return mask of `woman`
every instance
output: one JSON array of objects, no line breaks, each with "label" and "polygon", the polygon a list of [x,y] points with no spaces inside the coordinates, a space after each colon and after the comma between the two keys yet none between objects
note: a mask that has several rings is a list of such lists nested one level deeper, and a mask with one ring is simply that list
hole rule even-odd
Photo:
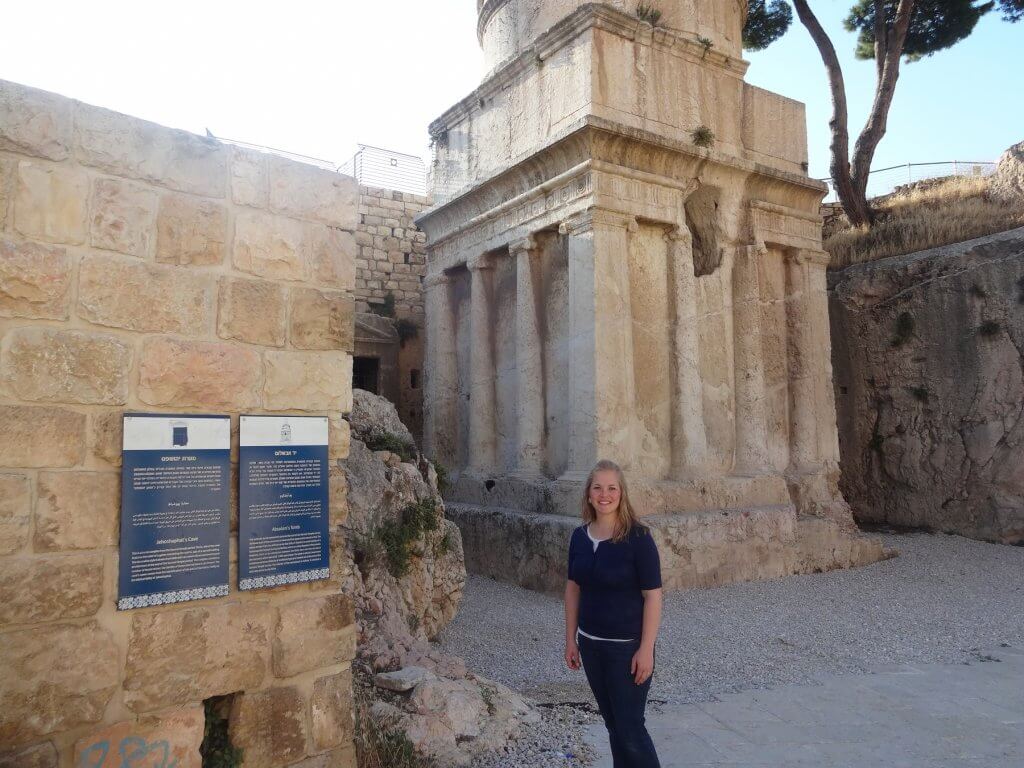
[{"label": "woman", "polygon": [[566,638],[565,660],[570,669],[577,670],[582,665],[607,728],[615,768],[660,768],[657,754],[645,725],[644,712],[654,666],[654,649],[661,616],[662,596],[659,554],[649,530],[639,523],[630,504],[623,472],[613,461],[601,460],[590,473],[584,491],[582,505],[583,525],[575,529],[570,542],[565,600]]}]

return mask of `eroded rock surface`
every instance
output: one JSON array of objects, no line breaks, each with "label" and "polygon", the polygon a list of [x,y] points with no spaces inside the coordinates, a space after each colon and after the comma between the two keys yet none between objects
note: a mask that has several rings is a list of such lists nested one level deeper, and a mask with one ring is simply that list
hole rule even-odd
[{"label": "eroded rock surface", "polygon": [[[342,590],[354,596],[359,638],[355,673],[358,686],[367,691],[361,717],[372,719],[378,729],[401,731],[421,754],[441,765],[468,765],[481,753],[499,750],[520,733],[522,726],[541,719],[531,704],[502,685],[470,674],[461,658],[446,655],[429,642],[453,619],[461,601],[466,575],[461,535],[455,523],[445,517],[434,468],[418,455],[408,460],[389,450],[373,450],[382,438],[393,438],[391,445],[406,444],[415,452],[415,443],[391,403],[370,393],[354,389],[349,457],[339,462],[348,486],[348,508]],[[410,539],[405,558],[394,558],[398,529],[409,524],[412,507],[433,518],[433,522]]]},{"label": "eroded rock surface", "polygon": [[1020,142],[1007,149],[1001,156],[995,173],[990,180],[989,195],[994,199],[1008,203],[1024,204],[1024,142]]},{"label": "eroded rock surface", "polygon": [[950,532],[995,542],[1024,543],[1024,251],[1024,228],[965,243],[851,267],[830,277],[830,301],[844,493],[860,522],[878,522]]}]

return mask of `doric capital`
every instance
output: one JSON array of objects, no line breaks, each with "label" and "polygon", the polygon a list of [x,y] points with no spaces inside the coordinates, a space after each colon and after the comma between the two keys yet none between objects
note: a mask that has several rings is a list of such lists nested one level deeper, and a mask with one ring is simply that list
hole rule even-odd
[{"label": "doric capital", "polygon": [[493,268],[493,259],[489,253],[484,253],[469,258],[466,263],[467,268],[471,271],[485,270]]},{"label": "doric capital", "polygon": [[692,244],[692,234],[688,228],[684,226],[679,226],[669,229],[667,232],[667,237],[670,242],[686,244]]},{"label": "doric capital", "polygon": [[587,233],[598,227],[619,227],[624,228],[631,232],[637,231],[639,225],[635,216],[619,212],[600,209],[591,208],[568,217],[559,227],[559,233],[563,235]]},{"label": "doric capital", "polygon": [[523,238],[510,242],[508,247],[510,255],[514,257],[523,252],[529,253],[535,250],[537,245],[535,238],[531,236],[528,236]]},{"label": "doric capital", "polygon": [[830,254],[824,251],[808,249],[792,249],[787,252],[787,259],[797,264],[808,264],[826,269],[831,259]]}]

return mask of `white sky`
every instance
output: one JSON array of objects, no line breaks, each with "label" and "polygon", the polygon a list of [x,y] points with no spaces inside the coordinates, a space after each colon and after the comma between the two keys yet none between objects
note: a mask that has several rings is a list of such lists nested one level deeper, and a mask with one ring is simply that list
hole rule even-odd
[{"label": "white sky", "polygon": [[[138,0],[6,1],[0,14],[5,34],[0,49],[0,77],[179,128],[269,146],[340,163],[352,156],[359,142],[427,157],[428,123],[478,85],[484,68],[476,37],[476,0],[342,0],[334,3],[215,0]],[[989,160],[1024,135],[1024,108],[1018,72],[1024,71],[1024,24],[1008,25],[990,13],[969,40],[948,51],[904,68],[890,118],[890,129],[877,154],[875,166],[935,160]],[[805,30],[796,22],[786,37],[763,53],[750,56],[749,81],[807,103],[811,176],[827,176],[829,98],[823,68]],[[852,1],[816,0],[814,4],[843,58],[850,98],[853,138],[862,124],[873,90],[873,65],[852,60],[853,37],[842,32],[839,22]]]}]

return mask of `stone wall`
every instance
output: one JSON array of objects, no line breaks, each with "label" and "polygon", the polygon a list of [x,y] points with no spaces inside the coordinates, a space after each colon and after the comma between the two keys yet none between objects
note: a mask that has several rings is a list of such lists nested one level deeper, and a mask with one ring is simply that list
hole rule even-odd
[{"label": "stone wall", "polygon": [[1024,544],[1024,255],[1024,228],[974,241],[850,267],[830,275],[830,302],[843,490],[858,520],[950,532],[995,542]]},{"label": "stone wall", "polygon": [[[415,326],[415,335],[401,336],[397,351],[381,353],[381,348],[391,343],[374,333],[364,334],[371,341],[361,344],[357,332],[356,355],[380,358],[381,384],[377,393],[393,401],[402,421],[419,441],[422,431],[423,394],[422,377],[424,350],[424,308],[421,282],[426,272],[426,255],[425,236],[416,226],[414,218],[429,206],[429,198],[397,191],[360,186],[359,221],[355,235],[359,250],[356,262],[355,292],[357,312],[368,313],[379,308],[389,293],[394,297],[395,316],[409,328]],[[365,322],[376,326],[375,317]]]},{"label": "stone wall", "polygon": [[[357,189],[353,179],[273,156],[243,150],[0,80],[0,484],[0,766],[112,765],[158,753],[166,765],[197,766],[204,725],[203,699],[232,693],[230,731],[248,766],[354,765],[350,666],[355,644],[352,604],[334,580],[122,613],[115,609],[117,587],[121,424],[124,411],[215,412],[233,415],[235,463],[239,412],[309,412],[330,415],[332,461],[348,455],[348,424],[339,417],[351,408],[351,357]],[[332,467],[331,517],[343,520],[347,509],[344,475]],[[236,584],[234,551],[230,583]]]},{"label": "stone wall", "polygon": [[359,251],[356,261],[355,294],[358,312],[369,312],[375,305],[379,306],[389,292],[394,295],[396,316],[422,319],[424,313],[421,281],[426,272],[426,256],[425,235],[416,228],[414,218],[429,206],[428,198],[398,191],[361,186],[359,190],[359,220],[355,236]]}]

